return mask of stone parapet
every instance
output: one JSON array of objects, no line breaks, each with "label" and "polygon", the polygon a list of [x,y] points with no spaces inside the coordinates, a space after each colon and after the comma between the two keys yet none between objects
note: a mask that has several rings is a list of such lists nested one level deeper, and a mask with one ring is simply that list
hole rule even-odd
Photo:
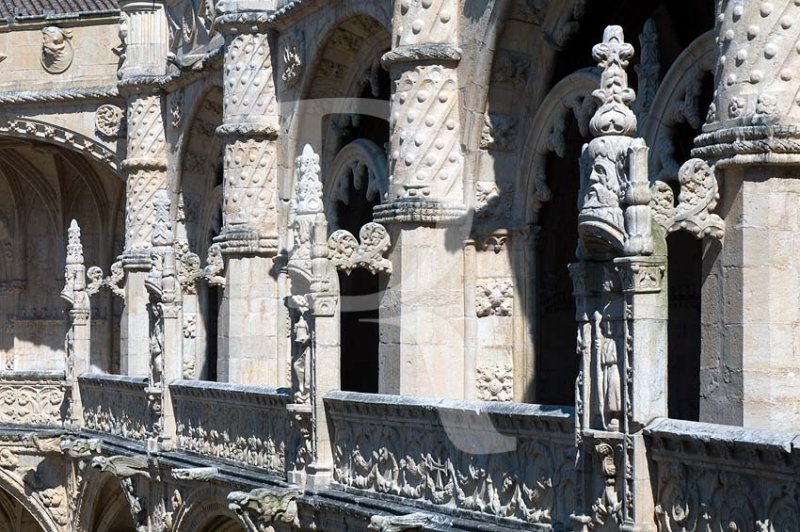
[{"label": "stone parapet", "polygon": [[285,470],[285,452],[288,445],[289,417],[286,407],[290,400],[289,394],[279,389],[268,387],[192,381],[177,381],[169,385],[172,398],[177,428],[176,444],[178,450],[283,474]]},{"label": "stone parapet", "polygon": [[84,427],[90,431],[123,438],[143,441],[150,437],[158,436],[147,392],[147,378],[118,375],[87,374],[79,377],[79,386],[83,405]]},{"label": "stone parapet", "polygon": [[572,409],[564,407],[416,398],[348,392],[331,392],[325,398],[326,411],[331,420],[334,452],[334,480],[338,488],[375,498],[397,501],[439,512],[466,512],[474,517],[489,517],[532,525],[549,525],[558,531],[566,528],[573,501],[574,422]]}]

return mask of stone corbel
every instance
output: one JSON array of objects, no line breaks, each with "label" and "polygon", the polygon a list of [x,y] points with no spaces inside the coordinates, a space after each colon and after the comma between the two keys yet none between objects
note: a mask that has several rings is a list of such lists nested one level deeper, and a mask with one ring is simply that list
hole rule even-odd
[{"label": "stone corbel", "polygon": [[98,456],[94,457],[92,461],[91,466],[98,469],[103,472],[108,472],[120,479],[129,478],[136,476],[141,476],[150,480],[150,465],[146,456],[127,456],[117,455],[112,457]]},{"label": "stone corbel", "polygon": [[693,158],[683,164],[678,173],[680,188],[677,207],[674,201],[674,195],[669,185],[658,180],[651,185],[652,197],[650,204],[655,219],[667,233],[682,230],[688,231],[698,239],[708,236],[717,239],[722,239],[725,231],[725,223],[719,215],[713,213],[719,199],[718,184],[713,166],[701,159]]},{"label": "stone corbel", "polygon": [[76,439],[66,438],[61,441],[60,446],[61,450],[68,456],[75,459],[87,458],[95,454],[99,454],[101,451],[101,440],[97,439]]},{"label": "stone corbel", "polygon": [[448,528],[452,527],[452,521],[444,517],[420,512],[415,512],[410,514],[399,516],[388,515],[390,516],[378,515],[372,516],[368,528],[372,530],[377,530],[381,532],[397,532],[417,530],[427,530],[433,527],[439,527]]},{"label": "stone corbel", "polygon": [[196,481],[210,481],[219,477],[219,470],[215,467],[197,467],[195,468],[189,468],[173,469],[171,472],[173,478],[177,480]]},{"label": "stone corbel", "polygon": [[299,492],[292,490],[269,489],[261,488],[249,492],[235,491],[230,493],[227,498],[229,507],[238,517],[248,531],[257,532],[264,530],[270,530],[274,524],[281,524],[296,528],[300,528],[297,503]]},{"label": "stone corbel", "polygon": [[391,246],[391,240],[386,229],[380,224],[373,221],[364,225],[359,231],[360,243],[350,232],[341,229],[334,232],[328,239],[328,256],[331,262],[336,268],[349,274],[357,268],[364,268],[374,275],[380,272],[388,274],[392,274],[392,263],[383,256]]}]

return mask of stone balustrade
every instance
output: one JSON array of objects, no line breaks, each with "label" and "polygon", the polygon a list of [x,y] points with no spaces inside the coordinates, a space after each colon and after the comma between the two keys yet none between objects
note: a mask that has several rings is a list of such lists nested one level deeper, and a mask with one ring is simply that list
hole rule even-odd
[{"label": "stone balustrade", "polygon": [[178,450],[194,453],[240,465],[248,465],[282,474],[285,470],[285,456],[288,443],[290,418],[286,407],[290,400],[289,393],[277,388],[212,382],[183,380],[169,384],[175,414],[177,429],[176,445]]},{"label": "stone balustrade", "polygon": [[63,426],[68,414],[68,399],[66,393],[67,387],[64,371],[16,371],[12,372],[0,372],[0,424],[58,427]]},{"label": "stone balustrade", "polygon": [[567,529],[574,498],[574,425],[572,408],[546,407],[535,405],[417,398],[344,392],[332,392],[325,397],[326,411],[331,421],[335,462],[334,479],[340,489],[445,512],[466,513],[472,517],[505,519],[559,529]]},{"label": "stone balustrade", "polygon": [[800,433],[783,433],[661,418],[649,424],[645,430],[652,466],[655,470],[656,516],[660,531],[698,530],[800,530],[800,481]]},{"label": "stone balustrade", "polygon": [[147,391],[147,378],[116,375],[94,374],[86,374],[79,377],[80,394],[83,405],[83,422],[86,429],[114,436],[143,441],[157,435],[156,418],[152,412],[152,397]]}]

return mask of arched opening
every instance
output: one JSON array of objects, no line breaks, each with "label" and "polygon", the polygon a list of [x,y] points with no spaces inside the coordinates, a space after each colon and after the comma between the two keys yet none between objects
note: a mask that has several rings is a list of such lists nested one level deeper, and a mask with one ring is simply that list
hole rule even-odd
[{"label": "arched opening", "polygon": [[245,529],[235,520],[228,516],[220,515],[222,516],[216,516],[212,518],[203,526],[196,531],[198,532],[240,532]]},{"label": "arched opening", "polygon": [[11,532],[43,532],[43,529],[34,516],[18,501],[0,489],[0,530]]},{"label": "arched opening", "polygon": [[[67,227],[73,218],[82,228],[83,255],[85,267],[100,266],[107,273],[124,242],[124,182],[108,168],[86,157],[63,148],[27,140],[3,139],[0,143],[0,310],[0,368],[6,371],[65,371],[64,339],[67,326],[63,303],[59,295],[64,286]],[[92,316],[91,371],[102,372],[114,371],[119,365],[119,323],[122,307],[107,290],[92,296]]]},{"label": "arched opening", "polygon": [[581,135],[574,117],[570,116],[564,136],[564,157],[557,157],[553,154],[547,157],[546,173],[555,177],[547,182],[552,198],[543,204],[539,214],[540,231],[537,246],[538,277],[536,287],[538,294],[537,353],[534,385],[536,392],[534,396],[536,403],[569,405],[574,403],[574,384],[578,371],[578,357],[574,356],[575,348],[575,302],[568,265],[576,260],[575,253],[578,239],[577,230],[577,202],[579,183],[575,168],[584,139]]},{"label": "arched opening", "polygon": [[[215,87],[207,92],[198,104],[188,131],[182,159],[177,237],[178,243],[183,253],[194,253],[204,262],[214,239],[220,233],[222,224],[223,144],[214,131],[222,122],[222,90]],[[211,286],[202,279],[184,289],[184,378],[208,380],[217,380],[218,339],[218,322],[222,295],[220,287]]]},{"label": "arched opening", "polygon": [[[376,193],[375,179],[387,180],[385,145],[389,139],[389,122],[382,118],[358,113],[331,113],[324,117],[322,123],[321,167],[325,202],[330,232],[344,229],[357,236],[361,227],[373,220],[373,208],[382,200],[382,193]],[[376,20],[364,15],[358,15],[343,21],[333,30],[319,54],[316,71],[308,90],[308,98],[351,98],[355,101],[372,100],[388,102],[390,95],[390,82],[388,74],[380,65],[381,56],[390,48],[390,34]],[[357,269],[349,274],[339,273],[340,303],[341,389],[350,391],[378,392],[378,311],[382,280],[364,269]]]},{"label": "arched opening", "polygon": [[130,508],[124,493],[117,479],[110,475],[104,475],[105,478],[100,479],[101,484],[97,492],[97,498],[92,505],[91,521],[87,529],[96,532],[135,532],[136,528],[134,524]]}]

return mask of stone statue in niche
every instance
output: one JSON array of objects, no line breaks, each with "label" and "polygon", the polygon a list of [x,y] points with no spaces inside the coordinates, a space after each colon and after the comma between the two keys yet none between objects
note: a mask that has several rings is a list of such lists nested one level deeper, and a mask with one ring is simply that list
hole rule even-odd
[{"label": "stone statue in niche", "polygon": [[617,342],[619,326],[617,322],[602,316],[599,312],[595,312],[594,319],[594,327],[596,371],[596,398],[603,428],[612,431],[620,431],[620,421],[622,414],[622,390]]},{"label": "stone statue in niche", "polygon": [[310,365],[311,335],[309,326],[303,315],[303,307],[298,310],[299,315],[297,320],[294,325],[294,342],[296,346],[297,353],[292,365],[295,388],[294,399],[296,403],[303,404],[308,404],[310,401],[310,383],[309,381],[311,374],[309,366]]},{"label": "stone statue in niche", "polygon": [[59,74],[65,72],[70,66],[72,62],[74,54],[74,49],[72,43],[72,32],[69,30],[63,30],[55,26],[48,26],[42,29],[43,38],[41,60],[42,67],[48,72],[52,74]]}]

